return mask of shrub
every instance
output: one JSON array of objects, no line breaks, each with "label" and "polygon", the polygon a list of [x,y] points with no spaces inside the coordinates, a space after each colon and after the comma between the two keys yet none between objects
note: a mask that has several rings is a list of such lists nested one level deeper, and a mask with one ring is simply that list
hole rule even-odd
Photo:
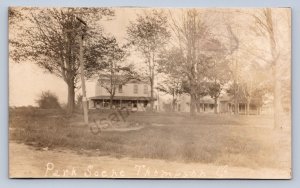
[{"label": "shrub", "polygon": [[49,91],[45,91],[44,93],[43,91],[36,101],[39,107],[43,109],[57,109],[61,108],[61,107],[58,101],[58,97],[53,93]]}]

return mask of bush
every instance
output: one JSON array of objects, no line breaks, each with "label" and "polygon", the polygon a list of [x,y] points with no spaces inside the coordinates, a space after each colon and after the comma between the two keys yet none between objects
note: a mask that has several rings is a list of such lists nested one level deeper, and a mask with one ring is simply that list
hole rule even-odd
[{"label": "bush", "polygon": [[60,109],[61,107],[58,101],[58,97],[53,93],[49,91],[45,91],[47,92],[42,92],[38,99],[36,101],[39,107],[43,109]]}]

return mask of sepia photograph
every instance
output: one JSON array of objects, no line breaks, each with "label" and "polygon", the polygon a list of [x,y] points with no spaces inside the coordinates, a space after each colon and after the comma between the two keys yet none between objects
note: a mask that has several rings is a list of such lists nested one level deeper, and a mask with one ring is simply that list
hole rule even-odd
[{"label": "sepia photograph", "polygon": [[178,179],[292,179],[291,138],[292,125],[291,119],[291,8],[150,8],[128,7],[9,7],[8,11],[9,37],[9,141],[9,178],[93,178]]}]

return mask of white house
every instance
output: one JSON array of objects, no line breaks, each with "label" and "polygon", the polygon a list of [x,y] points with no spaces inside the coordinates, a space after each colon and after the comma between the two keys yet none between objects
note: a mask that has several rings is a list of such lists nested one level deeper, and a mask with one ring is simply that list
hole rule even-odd
[{"label": "white house", "polygon": [[[201,98],[198,105],[200,105],[194,109],[198,112],[214,113],[214,109],[217,108],[217,112],[220,113],[234,113],[234,101],[233,97],[231,97],[225,94],[225,95],[220,96],[217,101],[217,106],[215,106],[214,101],[210,96],[205,96]],[[181,112],[190,112],[190,96],[186,94],[183,94],[179,99],[177,103],[176,110],[176,111]],[[255,98],[251,100],[249,112],[251,114],[258,114],[265,113],[270,114],[272,109],[268,109],[268,112],[264,109],[261,108],[264,107],[264,104],[260,104],[259,100]],[[238,104],[238,113],[241,114],[246,114],[247,106],[245,105],[247,105],[245,101],[239,101]]]},{"label": "white house", "polygon": [[[150,85],[147,81],[136,79],[131,79],[125,84],[121,84],[116,87],[115,95],[113,98],[112,104],[113,108],[124,108],[124,107],[131,110],[144,111],[150,106],[151,96],[150,90]],[[110,106],[110,95],[108,91],[97,81],[95,85],[95,95],[89,98],[89,108],[92,109],[102,109],[109,108]],[[152,100],[156,100],[155,98]]]}]

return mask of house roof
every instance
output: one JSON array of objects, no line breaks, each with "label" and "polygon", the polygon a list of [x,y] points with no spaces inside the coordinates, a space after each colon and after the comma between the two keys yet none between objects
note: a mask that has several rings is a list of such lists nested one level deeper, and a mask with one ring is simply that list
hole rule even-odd
[{"label": "house roof", "polygon": [[[114,75],[117,76],[117,79],[122,80],[123,78],[129,81],[125,82],[128,83],[137,83],[150,84],[149,80],[145,78],[134,77],[130,78],[126,78],[125,76],[119,75]],[[110,75],[106,74],[102,74],[98,80],[99,81],[110,81]]]},{"label": "house roof", "polygon": [[[146,101],[150,101],[151,99],[151,97],[146,97],[130,96],[114,96],[114,100],[133,100]],[[88,99],[95,100],[109,100],[110,98],[110,96],[93,96],[95,97],[91,97]],[[156,100],[154,97],[153,100]]]},{"label": "house roof", "polygon": [[[232,103],[233,105],[234,101],[234,97],[232,96],[224,95],[226,96],[222,96],[219,98],[220,102],[225,102]],[[253,104],[258,104],[258,105],[262,103],[262,100],[260,98],[254,97],[253,99],[252,97],[250,103]],[[247,100],[245,99],[238,99],[238,102],[241,103],[247,103]]]},{"label": "house roof", "polygon": [[205,103],[214,104],[214,100],[209,96],[205,96],[200,98],[200,103]]},{"label": "house roof", "polygon": [[221,101],[229,101],[233,100],[233,97],[232,96],[224,95],[222,96],[220,96],[219,99]]}]

